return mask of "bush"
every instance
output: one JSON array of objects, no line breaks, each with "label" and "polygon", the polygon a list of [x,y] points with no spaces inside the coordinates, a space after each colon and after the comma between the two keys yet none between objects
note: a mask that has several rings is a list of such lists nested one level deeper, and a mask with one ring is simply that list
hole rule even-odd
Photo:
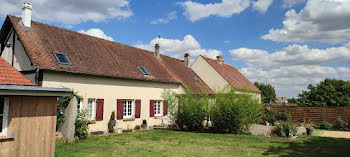
[{"label": "bush", "polygon": [[340,130],[347,130],[348,128],[348,123],[345,122],[345,120],[344,122],[340,116],[339,116],[336,121],[336,124],[334,126],[335,129]]},{"label": "bush", "polygon": [[290,121],[291,119],[291,117],[289,113],[287,112],[281,112],[274,109],[270,109],[272,110],[268,110],[266,113],[266,120],[273,125],[275,125],[274,123],[278,121]]},{"label": "bush", "polygon": [[328,122],[324,120],[319,124],[318,128],[320,129],[331,130],[333,128],[332,124],[328,123]]},{"label": "bush", "polygon": [[210,112],[211,116],[213,131],[221,133],[233,133],[237,134],[244,133],[248,133],[250,127],[253,123],[257,123],[261,119],[263,111],[263,106],[258,100],[254,99],[251,95],[245,94],[236,94],[232,88],[229,92],[220,92],[214,95],[214,106],[213,104]]},{"label": "bush", "polygon": [[274,132],[277,136],[282,137],[290,137],[294,135],[296,135],[297,131],[297,129],[296,124],[291,123],[293,122],[287,121],[277,121],[279,122],[275,122],[276,124],[276,128],[275,126]]},{"label": "bush", "polygon": [[75,121],[75,137],[79,138],[81,140],[86,139],[88,135],[88,124],[89,122],[87,118],[87,112],[85,111],[81,111],[83,112],[78,112],[77,117]]},{"label": "bush", "polygon": [[65,114],[64,116],[65,111],[68,106],[70,102],[73,97],[79,98],[81,97],[77,95],[77,94],[73,92],[72,94],[71,92],[71,94],[67,96],[63,96],[58,99],[57,106],[57,113],[56,128],[56,132],[59,129],[60,125],[64,122],[65,118]]}]

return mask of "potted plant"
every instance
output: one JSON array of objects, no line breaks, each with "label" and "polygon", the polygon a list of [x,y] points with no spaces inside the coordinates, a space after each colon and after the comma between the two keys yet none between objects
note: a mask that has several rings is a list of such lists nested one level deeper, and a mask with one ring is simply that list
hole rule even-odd
[{"label": "potted plant", "polygon": [[313,122],[310,120],[308,121],[304,124],[304,125],[306,129],[307,133],[308,136],[312,136],[314,130],[314,126],[315,126]]},{"label": "potted plant", "polygon": [[147,129],[147,122],[144,118],[142,125],[140,126],[144,129]]},{"label": "potted plant", "polygon": [[108,132],[110,133],[114,133],[114,127],[116,123],[115,116],[115,111],[112,111],[112,113],[110,119],[108,123]]}]

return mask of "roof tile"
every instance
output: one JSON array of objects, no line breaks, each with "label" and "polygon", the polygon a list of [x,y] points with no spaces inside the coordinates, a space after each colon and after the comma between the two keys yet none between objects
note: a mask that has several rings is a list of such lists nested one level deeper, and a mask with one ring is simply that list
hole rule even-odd
[{"label": "roof tile", "polygon": [[0,56],[0,84],[3,85],[20,85],[33,86],[36,85],[27,79],[19,72],[15,69],[2,58]]}]

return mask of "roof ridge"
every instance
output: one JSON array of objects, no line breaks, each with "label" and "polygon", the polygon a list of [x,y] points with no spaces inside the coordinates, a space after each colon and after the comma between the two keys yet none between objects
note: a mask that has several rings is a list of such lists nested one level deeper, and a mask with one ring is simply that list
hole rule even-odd
[{"label": "roof ridge", "polygon": [[[230,64],[225,63],[225,62],[222,63],[225,65],[227,65],[232,67],[236,69],[237,71],[238,69],[237,68]],[[217,61],[213,59],[202,55],[199,55],[207,59],[209,59],[213,61]]]}]

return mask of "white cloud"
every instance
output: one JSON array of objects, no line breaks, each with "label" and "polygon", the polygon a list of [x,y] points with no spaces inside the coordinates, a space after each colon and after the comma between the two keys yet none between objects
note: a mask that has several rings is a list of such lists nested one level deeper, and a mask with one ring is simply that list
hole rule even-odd
[{"label": "white cloud", "polygon": [[[32,5],[33,10],[32,15],[34,20],[53,22],[56,22],[68,25],[77,24],[88,21],[98,22],[103,21],[114,18],[123,19],[127,18],[133,15],[133,14],[129,7],[129,0],[98,0],[100,1],[92,0],[33,0],[28,0]],[[0,0],[0,16],[5,16],[8,14],[13,14],[17,16],[21,16],[22,9],[21,8],[24,0],[15,1],[11,0]]]},{"label": "white cloud", "polygon": [[216,56],[221,55],[221,51],[212,49],[207,49],[201,48],[200,44],[194,37],[190,35],[186,35],[183,39],[183,40],[174,39],[156,38],[152,40],[147,44],[139,44],[134,46],[136,47],[144,49],[151,51],[154,51],[154,48],[155,44],[159,42],[160,48],[161,53],[167,55],[177,58],[182,59],[185,53],[189,53],[191,61],[192,61],[197,57],[200,55],[203,55],[214,59]]},{"label": "white cloud", "polygon": [[225,40],[224,43],[226,44],[230,44],[230,40]]},{"label": "white cloud", "polygon": [[167,17],[157,19],[150,22],[152,24],[166,24],[173,20],[177,19],[177,12],[175,11],[171,12],[166,16]]},{"label": "white cloud", "polygon": [[253,3],[253,8],[261,13],[265,13],[273,2],[273,0],[258,0],[254,2]]},{"label": "white cloud", "polygon": [[282,8],[290,8],[294,6],[295,5],[302,3],[303,3],[307,0],[283,0],[283,3]]},{"label": "white cloud", "polygon": [[[234,60],[243,60],[248,66],[239,70],[252,81],[266,82],[275,86],[278,95],[283,96],[296,96],[296,94],[301,92],[301,90],[306,88],[308,84],[313,84],[317,83],[325,78],[335,78],[339,79],[350,80],[350,69],[348,65],[350,65],[350,49],[345,47],[333,47],[325,49],[312,49],[305,45],[304,46],[298,45],[291,45],[271,53],[263,50],[255,49],[242,48],[230,50],[231,55],[233,56]],[[340,67],[331,66],[331,63],[343,63],[346,67],[338,66]]]},{"label": "white cloud", "polygon": [[305,7],[298,13],[293,9],[287,11],[285,15],[285,19],[283,22],[283,29],[271,29],[268,34],[262,36],[263,39],[268,40],[288,42],[298,42],[315,41],[333,43],[341,43],[350,41],[350,0],[308,0]]},{"label": "white cloud", "polygon": [[230,17],[234,14],[238,14],[243,11],[250,6],[250,0],[222,0],[222,2],[220,3],[215,3],[203,4],[195,2],[189,1],[178,3],[182,5],[185,10],[185,16],[186,16],[193,22],[203,18],[205,18],[213,15],[223,17]]},{"label": "white cloud", "polygon": [[115,40],[111,37],[106,35],[101,29],[97,28],[92,28],[86,31],[84,30],[77,31],[80,33],[86,34],[92,36],[99,38],[101,38],[107,40],[113,41]]}]

